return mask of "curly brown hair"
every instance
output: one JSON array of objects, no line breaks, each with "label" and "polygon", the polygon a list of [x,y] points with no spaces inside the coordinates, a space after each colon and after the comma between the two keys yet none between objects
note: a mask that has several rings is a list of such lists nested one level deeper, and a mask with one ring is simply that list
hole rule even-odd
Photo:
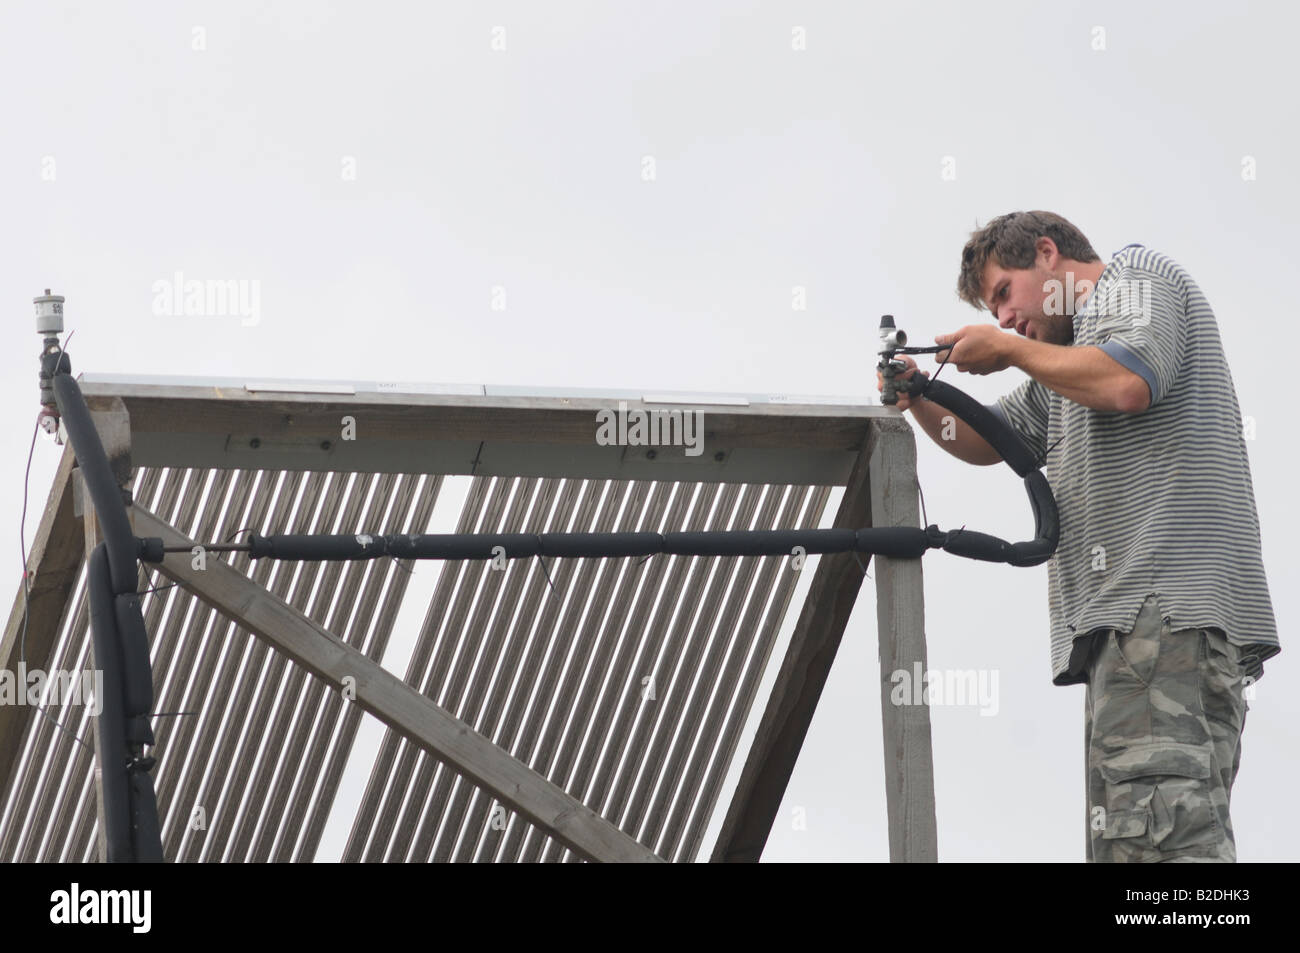
[{"label": "curly brown hair", "polygon": [[1068,220],[1052,212],[1037,210],[1013,212],[994,218],[983,227],[973,231],[963,250],[957,293],[960,298],[978,309],[987,307],[981,296],[985,266],[992,259],[1006,269],[1025,269],[1033,267],[1036,257],[1036,242],[1041,236],[1051,238],[1062,256],[1081,262],[1092,262],[1101,260],[1083,233]]}]

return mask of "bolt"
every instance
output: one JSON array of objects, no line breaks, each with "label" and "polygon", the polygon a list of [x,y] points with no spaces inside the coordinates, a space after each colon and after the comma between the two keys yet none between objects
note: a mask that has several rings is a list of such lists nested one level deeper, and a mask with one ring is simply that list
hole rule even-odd
[{"label": "bolt", "polygon": [[715,461],[720,463],[724,461],[726,456],[724,451],[719,451],[714,454]]},{"label": "bolt", "polygon": [[330,440],[323,440],[320,444],[320,448],[324,451],[328,451],[332,448],[332,444]]},{"label": "bolt", "polygon": [[651,460],[655,459],[657,456],[657,451],[653,449],[649,449],[646,453],[646,459]]},{"label": "bolt", "polygon": [[256,449],[260,447],[261,443],[260,438],[255,437],[249,440],[249,445],[251,448]]}]

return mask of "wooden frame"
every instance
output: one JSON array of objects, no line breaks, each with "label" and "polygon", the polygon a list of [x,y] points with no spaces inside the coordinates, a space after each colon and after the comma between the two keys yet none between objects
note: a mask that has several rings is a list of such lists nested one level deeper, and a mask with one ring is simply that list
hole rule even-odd
[{"label": "wooden frame", "polygon": [[[629,410],[652,410],[658,403],[625,397],[365,393],[320,395],[165,383],[91,382],[82,387],[112,454],[137,466],[210,467],[634,479],[846,485],[835,527],[918,525],[915,443],[911,429],[891,407],[699,398],[690,404],[705,413],[705,454],[690,459],[677,447],[650,454],[645,447],[597,446],[594,413],[623,401]],[[171,557],[159,568],[189,591],[334,687],[355,678],[355,702],[416,744],[449,764],[583,857],[595,860],[657,860],[647,849],[351,647],[219,560],[196,572],[186,558]],[[821,558],[712,855],[715,861],[759,860],[863,580],[864,564],[850,553]],[[891,861],[937,860],[929,707],[890,705],[890,672],[926,661],[921,560],[876,559],[882,714]],[[65,451],[29,561],[34,576],[29,620],[28,659],[47,659],[82,562],[84,538],[73,511],[70,451]],[[0,777],[8,771],[22,741],[25,708],[0,709]],[[174,528],[134,506],[136,534],[189,543]],[[20,590],[0,647],[0,662],[11,665],[23,608]],[[352,416],[365,441],[339,439],[343,416]]]}]

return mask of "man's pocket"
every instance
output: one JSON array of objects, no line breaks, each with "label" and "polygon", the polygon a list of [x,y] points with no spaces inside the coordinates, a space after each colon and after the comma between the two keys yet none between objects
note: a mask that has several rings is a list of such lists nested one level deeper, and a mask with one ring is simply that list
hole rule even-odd
[{"label": "man's pocket", "polygon": [[1164,742],[1132,745],[1101,761],[1099,768],[1105,783],[1106,803],[1106,825],[1102,836],[1104,840],[1131,839],[1126,847],[1164,852],[1198,849],[1211,853],[1217,850],[1221,836],[1217,815],[1210,798],[1211,751],[1209,746]]}]

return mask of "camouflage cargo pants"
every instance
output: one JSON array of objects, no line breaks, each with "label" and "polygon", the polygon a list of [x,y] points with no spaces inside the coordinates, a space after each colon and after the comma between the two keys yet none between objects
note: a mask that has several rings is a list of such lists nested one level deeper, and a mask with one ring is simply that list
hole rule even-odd
[{"label": "camouflage cargo pants", "polygon": [[1153,596],[1144,605],[1131,632],[1104,631],[1097,639],[1088,661],[1085,728],[1088,862],[1236,862],[1236,850],[1229,813],[1230,792],[1240,764],[1240,744],[1247,707],[1243,695],[1241,651],[1216,628],[1171,630]]}]

